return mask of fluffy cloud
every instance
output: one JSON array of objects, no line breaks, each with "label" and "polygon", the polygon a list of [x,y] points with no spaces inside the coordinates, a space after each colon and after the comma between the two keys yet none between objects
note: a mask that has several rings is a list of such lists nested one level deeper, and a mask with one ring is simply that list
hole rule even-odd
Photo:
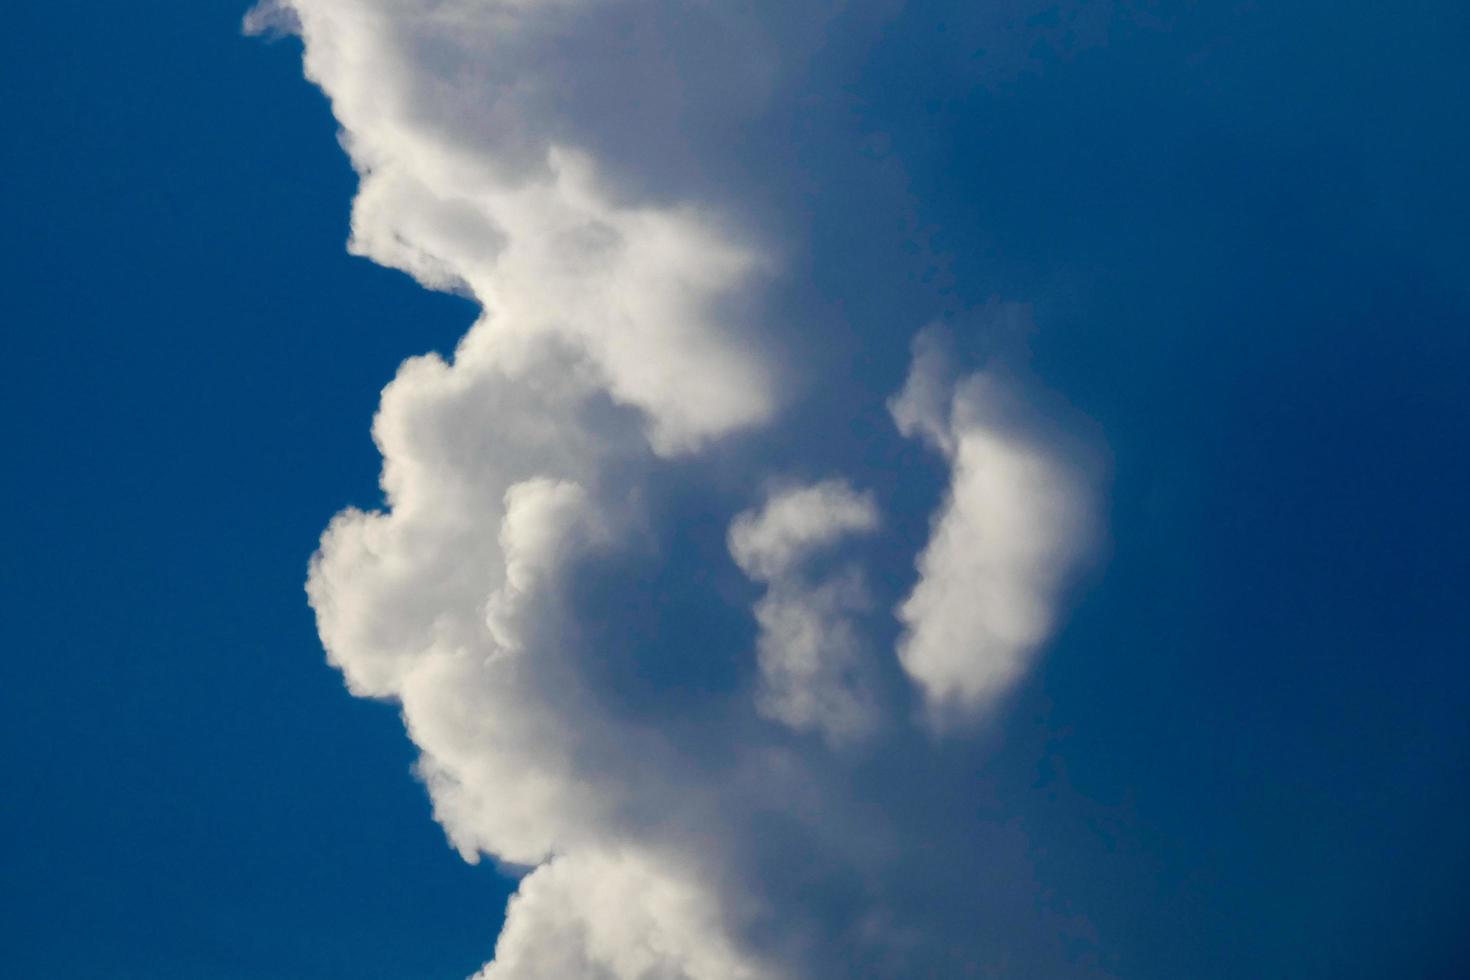
[{"label": "fluffy cloud", "polygon": [[[809,10],[616,0],[290,0],[256,16],[301,34],[308,75],[328,93],[360,180],[350,247],[433,288],[465,292],[485,308],[451,358],[413,357],[385,390],[373,432],[383,456],[384,509],[339,514],[312,561],[307,588],[326,650],[354,693],[398,702],[439,822],[461,854],[526,868],[484,979],[688,980],[937,975],[1087,976],[1027,864],[1025,835],[1003,819],[976,820],[962,793],[974,778],[973,745],[943,753],[904,722],[914,683],[933,711],[981,712],[1022,673],[1053,628],[1063,585],[1092,536],[1090,486],[1055,418],[1032,407],[1034,390],[996,366],[962,379],[924,343],[894,413],[901,429],[935,444],[952,467],[952,485],[899,616],[904,633],[895,652],[889,610],[904,568],[865,569],[860,545],[881,535],[880,497],[840,478],[801,484],[800,463],[779,452],[785,380],[808,373],[781,340],[808,327],[774,298],[801,224],[761,195],[781,178],[738,172],[727,163],[781,106],[824,106],[841,94],[841,73],[821,86],[806,68],[817,53],[871,27],[891,5],[812,4]],[[782,479],[763,500],[749,490]]]},{"label": "fluffy cloud", "polygon": [[[638,204],[619,198],[617,185],[584,149],[593,131],[609,120],[585,117],[582,82],[632,66],[633,51],[610,50],[596,34],[606,18],[632,32],[650,23],[643,4],[402,2],[398,0],[299,0],[286,6],[305,42],[306,73],[328,93],[362,183],[353,208],[351,250],[414,276],[429,287],[467,291],[485,304],[502,345],[553,335],[578,350],[612,396],[645,412],[649,433],[660,450],[675,451],[769,416],[774,398],[766,366],[738,335],[738,297],[760,273],[762,261],[752,245],[708,206]],[[653,76],[629,92],[635,74],[608,82],[630,101],[607,107],[621,117],[670,111],[648,107],[669,98]]]},{"label": "fluffy cloud", "polygon": [[867,656],[857,616],[871,604],[859,570],[850,566],[813,583],[801,568],[808,558],[834,545],[844,536],[875,531],[879,521],[874,501],[836,480],[811,486],[788,489],[772,496],[759,512],[745,511],[734,520],[729,534],[731,555],[749,576],[768,585],[768,591],[754,609],[760,628],[758,658],[764,684],[758,701],[764,713],[799,730],[819,730],[834,744],[865,735],[875,723]]},{"label": "fluffy cloud", "polygon": [[475,980],[541,980],[548,977],[614,979],[626,977],[701,980],[760,980],[775,975],[735,950],[722,931],[719,912],[699,886],[667,877],[666,873],[631,854],[584,853],[552,860],[527,876],[511,903],[494,959]]},{"label": "fluffy cloud", "polygon": [[956,379],[940,333],[931,329],[916,338],[913,366],[904,389],[890,404],[902,432],[923,439],[945,455],[953,471],[947,501],[936,519],[931,540],[917,561],[921,577],[898,611],[907,629],[898,650],[903,667],[924,691],[932,719],[941,724],[989,706],[1020,678],[1054,628],[1061,591],[1092,549],[1096,536],[1097,465],[1091,454],[1042,416],[1021,379],[1004,361],[992,368]]}]

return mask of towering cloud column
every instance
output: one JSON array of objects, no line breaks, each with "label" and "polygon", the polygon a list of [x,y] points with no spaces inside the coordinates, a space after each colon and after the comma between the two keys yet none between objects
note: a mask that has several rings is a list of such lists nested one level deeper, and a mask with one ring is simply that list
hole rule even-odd
[{"label": "towering cloud column", "polygon": [[[307,588],[326,650],[354,693],[398,703],[438,819],[466,860],[486,855],[524,872],[484,980],[753,980],[758,977],[966,976],[1009,962],[1029,976],[1082,976],[1022,858],[1025,841],[950,801],[971,772],[908,724],[915,697],[940,721],[990,712],[1031,663],[1055,625],[1063,587],[1094,536],[1094,476],[1030,406],[1031,389],[995,367],[961,378],[921,339],[909,382],[892,406],[900,430],[930,442],[952,467],[951,487],[918,562],[919,580],[893,620],[889,582],[911,579],[911,566],[866,569],[885,525],[869,473],[797,473],[771,434],[786,424],[781,384],[812,368],[780,357],[774,338],[803,333],[805,321],[764,316],[802,230],[760,196],[767,182],[722,166],[773,107],[837,105],[841,78],[813,93],[812,60],[888,4],[735,5],[647,0],[280,0],[250,21],[300,33],[308,75],[328,94],[360,180],[350,248],[425,284],[474,297],[484,310],[451,357],[412,357],[385,390],[373,432],[383,456],[383,509],[338,515],[312,561]],[[880,407],[888,390],[858,393]]]}]

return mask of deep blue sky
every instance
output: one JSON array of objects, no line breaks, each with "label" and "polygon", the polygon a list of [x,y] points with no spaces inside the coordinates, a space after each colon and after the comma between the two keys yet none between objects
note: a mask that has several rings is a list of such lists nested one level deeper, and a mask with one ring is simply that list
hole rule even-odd
[{"label": "deep blue sky", "polygon": [[[1113,453],[1112,554],[1027,696],[1046,717],[1047,761],[1022,799],[1049,877],[1085,905],[1125,977],[1460,977],[1470,968],[1470,604],[1466,376],[1470,363],[1470,82],[1467,15],[1457,3],[1293,3],[1289,12],[1159,6],[1159,20],[1077,53],[1038,49],[1029,68],[953,89],[971,48],[958,3],[915,3],[854,93],[905,156],[914,199],[949,260],[958,308],[999,296],[1036,302],[1036,369],[1101,426]],[[323,99],[301,79],[298,46],[239,37],[239,4],[197,0],[133,9],[59,0],[12,10],[4,40],[3,160],[5,509],[0,725],[9,781],[0,799],[3,973],[19,977],[400,978],[463,976],[488,957],[507,888],[489,868],[465,868],[432,823],[393,709],[350,699],[323,661],[301,590],[305,561],[327,519],[344,504],[373,505],[378,458],[367,432],[379,389],[404,355],[452,345],[475,311],[343,252],[352,179]],[[934,50],[936,35],[952,38],[954,63],[903,53]],[[815,232],[842,241],[840,221]],[[916,324],[896,322],[898,347]]]},{"label": "deep blue sky", "polygon": [[506,892],[489,868],[468,869],[447,847],[408,768],[413,758],[393,709],[350,699],[322,656],[302,590],[306,561],[325,522],[345,502],[375,503],[378,458],[367,429],[380,389],[405,354],[454,341],[474,310],[344,254],[352,179],[323,98],[301,78],[298,46],[240,37],[240,3],[168,3],[149,10],[64,1],[10,10],[4,44],[4,413],[7,454],[3,656],[0,713],[8,785],[0,796],[4,913],[0,918],[1,972],[14,977],[240,978],[465,976],[490,955]]}]

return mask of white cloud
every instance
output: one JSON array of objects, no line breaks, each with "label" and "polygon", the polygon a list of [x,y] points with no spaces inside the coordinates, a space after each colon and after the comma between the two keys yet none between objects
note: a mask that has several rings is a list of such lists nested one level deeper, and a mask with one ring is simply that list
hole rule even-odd
[{"label": "white cloud", "polygon": [[488,977],[736,979],[759,975],[726,939],[723,898],[648,845],[659,825],[690,826],[687,760],[662,734],[627,722],[600,703],[581,664],[597,655],[578,638],[572,572],[601,552],[628,548],[630,531],[645,520],[632,496],[657,457],[679,454],[768,417],[776,405],[765,356],[744,329],[742,297],[762,276],[765,259],[712,210],[695,202],[635,202],[605,182],[596,161],[572,141],[586,126],[561,109],[560,83],[586,76],[547,64],[594,40],[582,15],[596,5],[299,0],[287,6],[305,42],[307,73],[328,93],[362,183],[353,208],[351,248],[430,287],[468,292],[486,309],[449,362],[432,355],[407,361],[385,393],[373,431],[384,458],[385,512],[346,511],[332,523],[313,562],[308,587],[325,647],[356,693],[399,701],[439,821],[462,854],[539,867],[523,881]]},{"label": "white cloud", "polygon": [[682,980],[766,980],[777,975],[735,950],[723,933],[719,911],[700,887],[670,876],[663,868],[632,854],[585,853],[555,859],[528,875],[510,906],[493,962],[475,980],[545,980],[549,978],[678,978]]},{"label": "white cloud", "polygon": [[296,0],[289,4],[305,42],[307,72],[329,95],[362,183],[352,211],[352,251],[409,273],[430,288],[467,291],[484,303],[501,342],[553,335],[578,349],[615,399],[644,411],[651,439],[661,452],[676,452],[768,417],[775,404],[768,366],[727,316],[763,269],[759,253],[714,212],[693,202],[664,206],[617,201],[584,148],[564,142],[584,134],[590,122],[572,115],[574,92],[562,88],[592,69],[564,63],[572,50],[585,48],[595,65],[611,70],[604,44],[587,34],[591,12],[628,7],[598,3],[448,3],[423,0]]},{"label": "white cloud", "polygon": [[898,646],[902,666],[923,690],[932,721],[942,724],[989,707],[1021,678],[1055,627],[1064,588],[1093,548],[1096,536],[1096,472],[1086,453],[1058,436],[1054,425],[1038,413],[1021,380],[1003,360],[986,370],[957,379],[938,332],[931,328],[915,340],[913,365],[904,390],[890,404],[900,431],[929,442],[950,460],[951,485],[927,546],[918,559],[919,580],[898,610],[906,631]]},{"label": "white cloud", "polygon": [[505,493],[505,515],[500,529],[499,543],[505,566],[505,583],[489,597],[487,612],[487,625],[492,639],[506,652],[516,652],[525,644],[517,629],[517,619],[522,604],[548,576],[555,575],[569,552],[575,552],[587,539],[601,536],[598,519],[584,489],[575,483],[541,477],[514,484]]},{"label": "white cloud", "polygon": [[758,660],[763,682],[758,701],[763,713],[798,730],[817,730],[835,744],[866,735],[877,722],[866,645],[858,618],[871,604],[859,569],[849,565],[813,583],[801,566],[812,556],[835,545],[844,536],[872,532],[878,528],[877,508],[871,496],[858,494],[843,482],[834,480],[775,493],[759,511],[745,511],[733,521],[729,536],[731,554],[746,574],[768,586],[754,610],[759,625]]},{"label": "white cloud", "polygon": [[[729,183],[717,160],[751,134],[768,104],[821,106],[842,96],[841,78],[816,97],[805,67],[847,5],[669,3],[613,0],[288,0],[258,22],[301,32],[308,74],[329,96],[362,183],[353,208],[352,249],[434,288],[465,291],[486,310],[450,357],[413,357],[386,389],[372,431],[383,456],[383,511],[345,511],[332,522],[311,565],[307,589],[325,648],[354,693],[398,702],[439,822],[468,861],[484,855],[527,868],[484,980],[741,980],[772,977],[955,975],[1004,959],[1037,976],[1075,975],[1048,939],[1017,833],[988,833],[947,804],[950,783],[974,778],[963,757],[928,758],[889,716],[906,695],[871,594],[886,586],[841,548],[880,529],[877,500],[838,479],[778,491],[752,509],[747,488],[770,475],[756,432],[776,421],[783,364],[772,338],[803,325],[763,321],[786,243],[750,215],[768,204],[740,197],[762,182]],[[1083,482],[1028,418],[1021,390],[991,371],[964,380],[922,352],[894,416],[950,456],[954,485],[901,614],[908,631],[897,654],[932,704],[978,709],[1018,676],[1052,628],[1059,591],[1089,529]],[[750,594],[729,559],[765,590],[754,604],[754,654],[739,627]],[[687,528],[670,502],[693,497],[704,509]],[[728,536],[699,551],[698,530],[728,525]],[[633,647],[636,662],[619,674],[620,642]]]},{"label": "white cloud", "polygon": [[762,581],[770,581],[788,574],[813,553],[831,546],[847,535],[875,531],[879,522],[876,506],[871,495],[857,493],[842,480],[829,480],[817,484],[785,489],[771,495],[760,511],[746,511],[735,518],[729,532],[730,550],[736,561],[748,575]]}]

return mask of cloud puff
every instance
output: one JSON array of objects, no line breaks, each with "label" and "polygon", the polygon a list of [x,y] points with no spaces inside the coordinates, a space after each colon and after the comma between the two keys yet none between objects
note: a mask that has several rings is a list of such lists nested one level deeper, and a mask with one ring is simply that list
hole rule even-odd
[{"label": "cloud puff", "polygon": [[[351,250],[412,275],[429,287],[468,292],[486,305],[500,343],[553,335],[577,349],[615,399],[643,410],[652,440],[661,451],[676,451],[769,416],[775,400],[766,364],[739,336],[738,297],[761,272],[761,256],[727,221],[696,201],[664,206],[621,201],[581,142],[595,121],[581,116],[580,85],[598,73],[630,68],[632,51],[609,50],[595,32],[607,14],[631,31],[649,20],[639,5],[571,2],[487,4],[389,0],[296,0],[255,18],[256,25],[292,24],[304,39],[307,74],[329,94],[361,184],[353,209]],[[630,93],[627,81],[618,78],[613,90],[632,99],[610,108],[622,118],[664,98],[651,79]]]},{"label": "cloud puff", "polygon": [[493,962],[477,975],[475,980],[544,980],[548,978],[686,978],[690,980],[762,980],[775,975],[736,951],[723,933],[719,910],[699,886],[673,879],[631,854],[580,853],[550,861],[527,876],[510,905]]},{"label": "cloud puff", "polygon": [[1021,378],[1002,361],[992,368],[956,379],[940,333],[931,328],[915,339],[913,366],[904,389],[890,404],[900,431],[926,441],[945,455],[952,469],[948,498],[934,523],[932,537],[918,560],[920,579],[898,610],[906,631],[897,649],[904,669],[923,689],[933,720],[961,717],[989,706],[1015,684],[1053,630],[1061,593],[1096,542],[1097,465],[1090,453],[1059,433],[1057,424],[1040,413]]},{"label": "cloud puff", "polygon": [[813,583],[802,571],[806,560],[849,535],[873,532],[878,526],[878,514],[872,497],[858,494],[841,480],[785,490],[772,496],[759,511],[745,511],[733,521],[729,536],[731,553],[747,575],[769,587],[754,609],[760,629],[758,657],[764,685],[759,695],[762,712],[799,730],[819,730],[834,744],[866,734],[875,723],[866,650],[857,617],[871,604],[859,570],[850,566]]},{"label": "cloud puff", "polygon": [[[799,318],[768,322],[795,218],[771,219],[761,180],[720,168],[774,107],[836,103],[840,72],[822,93],[806,65],[854,15],[845,4],[750,7],[615,0],[288,0],[256,20],[301,33],[308,75],[329,95],[360,178],[350,247],[433,288],[464,291],[485,308],[451,357],[412,357],[385,390],[372,431],[383,456],[383,509],[345,512],[332,521],[311,564],[307,589],[325,648],[354,693],[399,703],[438,822],[468,861],[487,855],[524,874],[485,978],[729,980],[856,976],[1090,976],[1026,861],[1026,835],[1005,818],[974,817],[975,745],[941,751],[904,722],[911,678],[933,711],[981,712],[1021,675],[1053,627],[1062,586],[1092,537],[1090,484],[1032,387],[996,364],[965,378],[924,339],[894,414],[903,432],[929,440],[952,466],[951,488],[898,619],[906,632],[895,651],[887,611],[903,569],[866,569],[858,545],[882,534],[881,498],[840,477],[802,484],[789,457],[774,453],[788,400],[779,382],[811,367],[785,363],[779,336],[808,327]],[[867,6],[869,28],[892,4]]]}]

